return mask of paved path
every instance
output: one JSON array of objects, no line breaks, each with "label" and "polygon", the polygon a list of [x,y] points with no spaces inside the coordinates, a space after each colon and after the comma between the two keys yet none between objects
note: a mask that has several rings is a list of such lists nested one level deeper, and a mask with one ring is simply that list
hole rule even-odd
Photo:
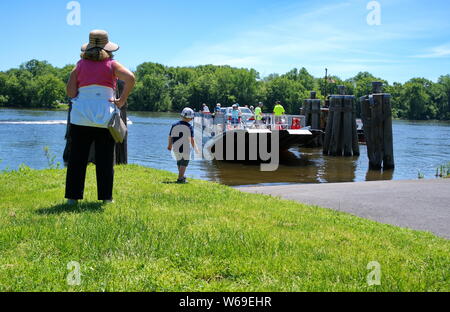
[{"label": "paved path", "polygon": [[297,201],[302,203],[315,205],[350,213],[357,216],[388,224],[419,230],[428,231],[445,238],[450,239],[450,179],[438,179],[434,180],[396,181],[384,181],[353,183],[319,184],[307,184],[272,186],[240,187],[239,190],[251,193],[260,193]]}]

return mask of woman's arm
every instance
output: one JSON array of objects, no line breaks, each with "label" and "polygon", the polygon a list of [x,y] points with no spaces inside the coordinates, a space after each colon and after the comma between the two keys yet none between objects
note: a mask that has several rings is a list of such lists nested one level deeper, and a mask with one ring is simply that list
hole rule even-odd
[{"label": "woman's arm", "polygon": [[74,68],[71,73],[69,80],[66,87],[66,91],[67,95],[69,98],[73,98],[77,97],[78,93],[78,88],[77,75],[76,68]]},{"label": "woman's arm", "polygon": [[123,91],[121,96],[120,99],[117,99],[113,102],[120,108],[122,108],[125,104],[126,103],[129,96],[134,87],[136,79],[133,73],[125,67],[119,63],[114,61],[113,66],[116,78],[117,77],[125,83]]}]

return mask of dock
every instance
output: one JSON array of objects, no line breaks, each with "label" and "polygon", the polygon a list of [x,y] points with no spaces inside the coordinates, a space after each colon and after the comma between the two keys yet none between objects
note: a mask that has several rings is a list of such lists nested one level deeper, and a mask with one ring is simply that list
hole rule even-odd
[{"label": "dock", "polygon": [[264,194],[335,210],[352,214],[364,218],[383,223],[416,230],[431,232],[438,236],[450,239],[450,179],[436,179],[432,180],[388,181],[318,184],[299,184],[268,186],[242,187],[238,188],[242,192]]}]

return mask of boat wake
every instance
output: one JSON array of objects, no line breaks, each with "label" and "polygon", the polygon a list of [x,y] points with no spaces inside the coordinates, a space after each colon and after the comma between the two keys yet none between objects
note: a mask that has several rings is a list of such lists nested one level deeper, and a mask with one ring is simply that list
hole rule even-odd
[{"label": "boat wake", "polygon": [[0,125],[66,125],[68,121],[64,120],[53,120],[51,121],[0,121]]},{"label": "boat wake", "polygon": [[[48,121],[0,121],[0,125],[67,125],[67,121],[65,120],[52,120]],[[129,118],[127,122],[128,125],[132,125],[133,123]]]}]

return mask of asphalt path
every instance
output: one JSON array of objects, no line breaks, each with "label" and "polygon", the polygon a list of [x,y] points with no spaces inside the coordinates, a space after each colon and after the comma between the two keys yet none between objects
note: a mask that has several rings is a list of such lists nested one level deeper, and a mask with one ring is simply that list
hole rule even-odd
[{"label": "asphalt path", "polygon": [[394,181],[359,182],[353,183],[307,184],[300,184],[269,186],[239,187],[238,189],[244,192],[270,195],[307,204],[328,208],[348,213],[379,222],[412,229],[431,232],[439,236],[450,239],[450,179],[436,179],[432,180]]}]

